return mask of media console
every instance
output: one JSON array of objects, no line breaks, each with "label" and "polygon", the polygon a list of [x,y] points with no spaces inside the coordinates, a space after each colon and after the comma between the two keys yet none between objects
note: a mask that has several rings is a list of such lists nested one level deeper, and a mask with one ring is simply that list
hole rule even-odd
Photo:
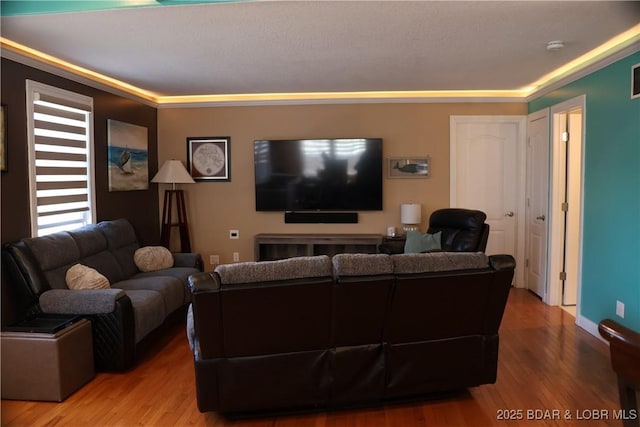
[{"label": "media console", "polygon": [[255,238],[254,257],[256,261],[278,260],[298,256],[326,255],[331,256],[341,253],[378,253],[380,245],[383,241],[383,236],[379,234],[257,234]]}]

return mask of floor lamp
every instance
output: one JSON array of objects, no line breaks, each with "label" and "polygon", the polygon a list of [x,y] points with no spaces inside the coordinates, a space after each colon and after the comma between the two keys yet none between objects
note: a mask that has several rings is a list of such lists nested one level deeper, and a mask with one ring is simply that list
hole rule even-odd
[{"label": "floor lamp", "polygon": [[[168,183],[172,184],[172,190],[165,190],[164,197],[162,222],[161,233],[161,245],[170,249],[171,227],[178,227],[180,235],[180,244],[181,252],[187,253],[191,252],[190,238],[189,234],[183,190],[176,190],[176,184],[181,183],[195,183],[183,165],[180,160],[167,160],[151,181],[154,183]],[[172,222],[173,204],[174,195],[176,200],[177,214],[177,222]]]}]

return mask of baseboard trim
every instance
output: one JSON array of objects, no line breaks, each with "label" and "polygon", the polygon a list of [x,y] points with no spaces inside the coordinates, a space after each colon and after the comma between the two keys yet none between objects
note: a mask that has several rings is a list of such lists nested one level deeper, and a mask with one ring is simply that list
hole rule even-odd
[{"label": "baseboard trim", "polygon": [[577,317],[576,322],[577,326],[578,326],[585,330],[603,342],[608,343],[604,338],[600,336],[598,329],[598,324],[592,321],[581,315]]}]

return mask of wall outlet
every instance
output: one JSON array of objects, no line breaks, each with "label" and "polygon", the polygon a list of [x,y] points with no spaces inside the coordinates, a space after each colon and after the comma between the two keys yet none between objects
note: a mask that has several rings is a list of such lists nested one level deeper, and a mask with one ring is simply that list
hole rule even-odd
[{"label": "wall outlet", "polygon": [[233,261],[235,262],[239,262],[239,252],[234,252],[233,255]]},{"label": "wall outlet", "polygon": [[239,230],[229,230],[229,238],[232,239],[239,239]]},{"label": "wall outlet", "polygon": [[624,303],[620,301],[617,301],[616,304],[616,315],[622,318],[624,318]]},{"label": "wall outlet", "polygon": [[219,265],[220,263],[220,259],[219,255],[210,255],[210,264],[213,265]]}]

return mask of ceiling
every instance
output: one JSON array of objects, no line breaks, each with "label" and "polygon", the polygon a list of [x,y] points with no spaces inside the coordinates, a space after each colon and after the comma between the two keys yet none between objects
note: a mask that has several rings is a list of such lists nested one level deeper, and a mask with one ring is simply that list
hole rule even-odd
[{"label": "ceiling", "polygon": [[[61,66],[78,74],[100,73],[89,77],[99,81],[104,75],[109,86],[126,83],[125,90],[161,103],[197,96],[204,100],[223,95],[235,95],[258,99],[260,94],[296,94],[309,99],[315,93],[385,92],[385,96],[410,92],[482,91],[477,94],[528,95],[552,81],[551,73],[622,33],[631,29],[614,48],[640,49],[640,2],[577,1],[243,1],[211,4],[190,4],[73,12],[2,16],[0,25],[4,51],[39,58],[39,51],[64,62]],[[546,44],[555,40],[563,40],[565,47],[558,51],[547,51]]]}]

